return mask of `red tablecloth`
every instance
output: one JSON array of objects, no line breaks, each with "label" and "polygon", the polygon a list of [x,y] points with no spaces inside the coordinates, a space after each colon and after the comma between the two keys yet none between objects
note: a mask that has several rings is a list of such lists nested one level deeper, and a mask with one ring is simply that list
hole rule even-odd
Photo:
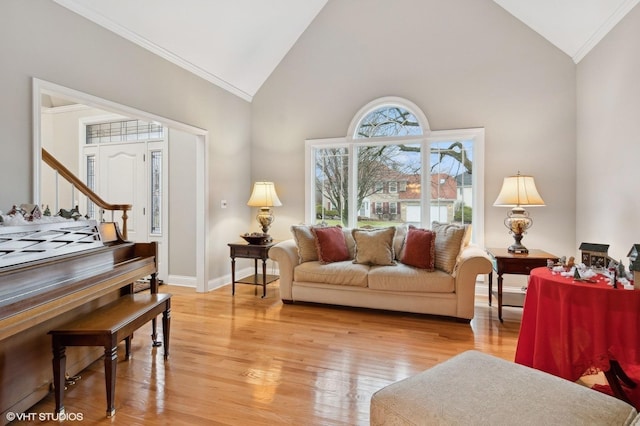
[{"label": "red tablecloth", "polygon": [[519,363],[574,381],[593,368],[608,371],[610,358],[616,360],[624,367],[640,363],[640,290],[613,289],[603,281],[595,284],[577,282],[572,279],[553,274],[546,268],[537,268],[531,271],[526,295],[515,359]]}]

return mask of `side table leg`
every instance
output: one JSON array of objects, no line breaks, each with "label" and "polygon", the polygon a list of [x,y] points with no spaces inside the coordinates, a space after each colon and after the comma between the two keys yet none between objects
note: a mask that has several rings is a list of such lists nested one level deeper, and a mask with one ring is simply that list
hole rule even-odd
[{"label": "side table leg", "polygon": [[232,257],[231,264],[232,282],[232,295],[235,295],[235,257]]},{"label": "side table leg", "polygon": [[503,278],[501,273],[498,273],[498,280],[497,278],[498,286],[498,314],[500,322],[503,322],[502,314],[503,292]]},{"label": "side table leg", "polygon": [[253,277],[254,285],[254,296],[257,295],[257,286],[259,285],[258,278],[259,280],[258,273],[258,260],[256,257],[254,260],[254,273]]},{"label": "side table leg", "polygon": [[265,298],[266,296],[267,275],[266,260],[266,259],[262,259],[262,273],[263,283],[262,281],[263,293],[262,298]]},{"label": "side table leg", "polygon": [[492,306],[492,287],[493,275],[493,271],[491,271],[488,275],[488,305],[491,306]]}]

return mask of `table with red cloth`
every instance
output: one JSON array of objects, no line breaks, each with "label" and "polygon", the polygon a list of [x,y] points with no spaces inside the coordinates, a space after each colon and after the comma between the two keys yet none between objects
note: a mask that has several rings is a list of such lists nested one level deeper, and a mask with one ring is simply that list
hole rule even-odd
[{"label": "table with red cloth", "polygon": [[620,285],[615,289],[600,275],[594,277],[595,283],[582,282],[554,273],[547,268],[537,268],[531,271],[526,294],[515,358],[515,362],[573,381],[596,369],[606,372],[610,369],[612,360],[620,365],[623,369],[640,364],[640,290],[626,290]]}]

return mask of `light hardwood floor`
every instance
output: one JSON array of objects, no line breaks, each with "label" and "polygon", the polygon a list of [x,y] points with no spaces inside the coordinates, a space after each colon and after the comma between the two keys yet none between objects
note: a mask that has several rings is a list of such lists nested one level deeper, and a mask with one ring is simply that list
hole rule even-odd
[{"label": "light hardwood floor", "polygon": [[[368,425],[370,396],[384,386],[429,368],[465,350],[474,349],[513,361],[522,310],[518,308],[504,308],[504,323],[498,322],[496,306],[488,307],[486,297],[479,296],[476,301],[476,316],[469,324],[436,317],[304,304],[284,305],[280,302],[277,283],[269,285],[266,299],[255,296],[253,286],[236,285],[236,295],[232,297],[229,285],[207,294],[196,294],[193,289],[167,285],[161,286],[161,291],[173,293],[170,352],[169,361],[163,361],[162,348],[152,348],[149,340],[150,324],[139,330],[133,339],[131,360],[118,362],[116,393],[116,416],[110,419],[105,418],[105,397],[103,364],[101,359],[80,373],[83,378],[67,390],[64,403],[68,414],[82,417],[83,421],[65,423],[131,425]],[[29,411],[36,417],[54,412],[54,400],[51,394]],[[15,424],[60,424],[37,417],[32,421]],[[122,343],[118,355],[123,356],[124,348]]]}]

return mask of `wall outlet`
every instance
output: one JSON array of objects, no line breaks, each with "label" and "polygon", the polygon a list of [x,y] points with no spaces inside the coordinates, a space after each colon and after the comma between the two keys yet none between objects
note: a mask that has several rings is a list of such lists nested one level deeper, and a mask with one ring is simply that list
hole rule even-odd
[{"label": "wall outlet", "polygon": [[223,209],[227,208],[228,205],[227,200],[221,200],[221,208]]}]

